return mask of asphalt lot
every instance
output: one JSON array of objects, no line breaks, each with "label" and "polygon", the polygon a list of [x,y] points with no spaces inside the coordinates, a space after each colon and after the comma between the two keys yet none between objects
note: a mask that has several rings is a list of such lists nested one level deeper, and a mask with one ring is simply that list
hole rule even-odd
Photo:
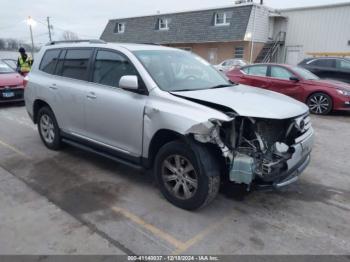
[{"label": "asphalt lot", "polygon": [[[221,193],[212,204],[204,209],[194,212],[184,211],[173,206],[165,200],[155,186],[151,175],[140,172],[88,153],[69,147],[59,152],[48,151],[41,142],[35,126],[31,122],[23,107],[16,105],[0,105],[0,167],[6,170],[8,174],[33,190],[37,196],[47,200],[58,209],[62,211],[62,216],[68,216],[67,221],[58,219],[60,214],[44,218],[59,222],[61,228],[73,220],[87,228],[95,237],[93,243],[107,240],[109,248],[90,245],[90,250],[108,253],[147,254],[350,254],[350,114],[339,114],[323,117],[312,117],[316,135],[316,139],[311,164],[297,183],[279,192],[254,192],[241,199]],[[26,254],[41,252],[45,254],[45,236],[40,238],[40,234],[32,234],[33,243],[29,248],[21,249],[22,242],[0,247],[0,253],[14,253],[25,249]],[[75,237],[74,241],[87,241],[85,234],[61,236],[54,230],[51,236],[57,242]],[[33,226],[41,225],[41,231],[48,230],[42,220],[46,211],[38,209]],[[13,227],[22,220],[8,220],[2,227]],[[4,234],[0,234],[0,243],[9,237]],[[84,249],[77,249],[69,253],[85,253]],[[28,206],[35,198],[28,197],[25,201]],[[21,231],[17,231],[18,237],[12,239],[21,239]],[[63,248],[56,252],[65,252]],[[32,215],[27,213],[21,217]]]}]

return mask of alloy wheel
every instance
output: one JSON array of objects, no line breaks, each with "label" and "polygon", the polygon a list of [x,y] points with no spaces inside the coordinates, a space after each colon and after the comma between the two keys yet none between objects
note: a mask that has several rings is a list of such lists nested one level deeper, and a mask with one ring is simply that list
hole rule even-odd
[{"label": "alloy wheel", "polygon": [[46,143],[51,144],[54,142],[55,136],[55,131],[53,122],[50,116],[46,114],[43,114],[40,119],[40,130],[43,138]]},{"label": "alloy wheel", "polygon": [[171,155],[164,160],[162,164],[162,178],[166,188],[172,195],[179,199],[184,200],[192,198],[195,194],[197,190],[198,186],[198,176],[191,162],[186,158],[180,155]]},{"label": "alloy wheel", "polygon": [[317,95],[313,95],[309,100],[309,101],[308,105],[312,113],[319,114],[323,114],[328,111],[331,105],[329,98],[322,94],[315,94]]}]

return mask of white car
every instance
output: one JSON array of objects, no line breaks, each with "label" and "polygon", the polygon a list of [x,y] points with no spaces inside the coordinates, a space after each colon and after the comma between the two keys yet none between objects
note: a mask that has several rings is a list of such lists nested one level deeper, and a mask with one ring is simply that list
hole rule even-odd
[{"label": "white car", "polygon": [[228,59],[217,65],[214,65],[214,67],[220,71],[225,73],[231,70],[235,69],[248,65],[248,64],[249,63],[242,59]]}]

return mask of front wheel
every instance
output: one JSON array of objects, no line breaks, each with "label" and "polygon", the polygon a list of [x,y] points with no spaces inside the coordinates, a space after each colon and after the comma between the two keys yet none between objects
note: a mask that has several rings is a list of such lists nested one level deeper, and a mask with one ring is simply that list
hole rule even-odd
[{"label": "front wheel", "polygon": [[184,209],[191,210],[197,209],[210,203],[218,193],[220,184],[220,176],[209,176],[205,173],[206,171],[201,161],[186,143],[177,141],[164,145],[160,150],[156,158],[155,169],[157,181],[161,191],[165,198],[174,205]]},{"label": "front wheel", "polygon": [[333,103],[331,97],[328,95],[327,94],[318,92],[313,94],[308,98],[307,103],[311,113],[321,115],[325,115],[329,114],[332,110],[333,106]]}]

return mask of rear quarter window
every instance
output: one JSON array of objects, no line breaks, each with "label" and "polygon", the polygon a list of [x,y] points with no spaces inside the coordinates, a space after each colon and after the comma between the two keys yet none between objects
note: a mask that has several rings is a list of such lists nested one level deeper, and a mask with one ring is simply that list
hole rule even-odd
[{"label": "rear quarter window", "polygon": [[41,61],[39,68],[39,70],[43,71],[50,74],[54,74],[60,51],[59,49],[54,49],[56,50],[47,50],[44,55]]}]

